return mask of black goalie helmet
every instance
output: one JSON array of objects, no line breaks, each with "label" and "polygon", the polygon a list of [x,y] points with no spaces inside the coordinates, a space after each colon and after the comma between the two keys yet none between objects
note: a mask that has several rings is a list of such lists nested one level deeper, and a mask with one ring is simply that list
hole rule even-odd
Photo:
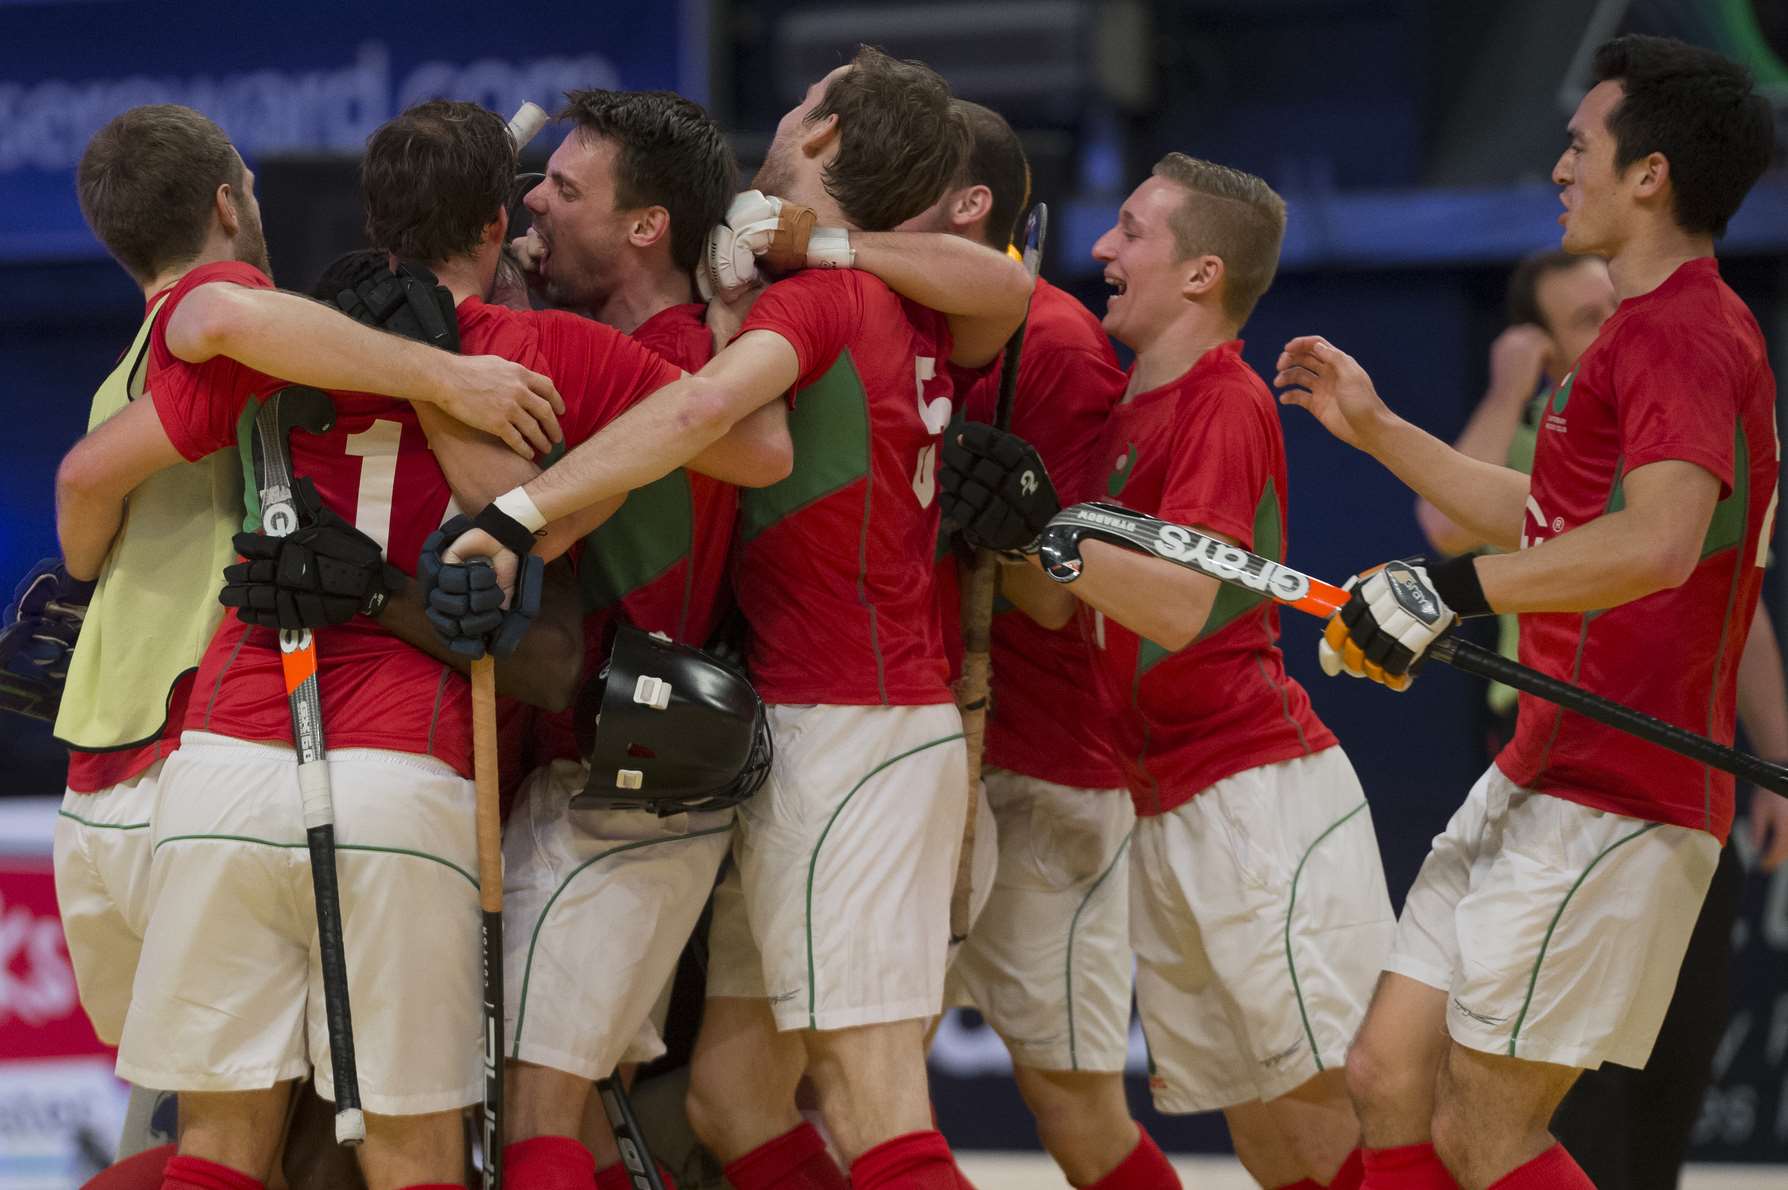
[{"label": "black goalie helmet", "polygon": [[743,673],[699,650],[625,624],[618,629],[607,666],[586,687],[576,713],[577,736],[590,768],[586,789],[570,801],[576,809],[649,809],[661,815],[728,808],[753,795],[768,777],[773,752],[767,716],[759,697]]}]

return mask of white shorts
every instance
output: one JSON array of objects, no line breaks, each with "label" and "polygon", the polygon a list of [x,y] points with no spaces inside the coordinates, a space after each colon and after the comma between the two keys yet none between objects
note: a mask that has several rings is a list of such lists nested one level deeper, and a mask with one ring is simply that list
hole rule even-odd
[{"label": "white shorts", "polygon": [[54,831],[53,860],[58,908],[80,1000],[101,1043],[114,1047],[120,1040],[142,946],[152,842],[150,826],[159,778],[166,760],[158,760],[136,777],[92,794],[66,790]]},{"label": "white shorts", "polygon": [[[118,1074],[134,1084],[177,1090],[221,1092],[263,1088],[313,1072],[319,1094],[333,1100],[334,1091],[316,935],[316,914],[293,750],[189,731],[164,767],[155,812],[144,949],[119,1052]],[[481,961],[473,785],[430,756],[370,749],[342,749],[329,754],[346,959],[360,1092],[366,1111],[394,1116],[439,1112],[478,1102],[482,1093]]]},{"label": "white shorts", "polygon": [[1455,1042],[1481,1051],[1586,1069],[1607,1061],[1643,1069],[1674,991],[1686,949],[1719,857],[1720,843],[1706,832],[1609,813],[1515,786],[1492,764],[1434,842],[1406,900],[1388,969],[1449,993],[1448,1029]]},{"label": "white shorts", "polygon": [[1153,1104],[1164,1113],[1192,1113],[1278,1098],[1324,1070],[1340,1070],[1390,950],[1395,927],[1370,814],[1354,770],[1338,746],[1314,754],[1251,769],[1219,781],[1168,814],[1138,818],[1131,847],[1131,937],[1137,960],[1137,1001],[1151,1057]]},{"label": "white shorts", "polygon": [[771,776],[763,790],[740,807],[732,870],[717,889],[710,938],[709,997],[769,998],[779,1029],[832,1029],[929,1017],[941,1011],[949,925],[949,907],[966,810],[966,761],[959,713],[953,704],[917,706],[773,706],[768,709],[776,751]]},{"label": "white shorts", "polygon": [[647,1060],[663,1050],[650,1018],[709,896],[731,839],[733,810],[662,817],[640,810],[571,810],[568,800],[584,788],[588,771],[582,763],[559,760],[533,772],[525,782],[505,834],[504,973],[508,1057],[594,1079],[607,1078],[622,1060]]},{"label": "white shorts", "polygon": [[1122,1072],[1126,1060],[1133,966],[1128,933],[1129,878],[1128,846],[1135,817],[1129,792],[1068,787],[1003,770],[989,770],[984,784],[998,824],[999,861],[993,894],[949,972],[946,1001],[953,1006],[976,1006],[1008,1046],[1015,1062],[1038,1070]]}]

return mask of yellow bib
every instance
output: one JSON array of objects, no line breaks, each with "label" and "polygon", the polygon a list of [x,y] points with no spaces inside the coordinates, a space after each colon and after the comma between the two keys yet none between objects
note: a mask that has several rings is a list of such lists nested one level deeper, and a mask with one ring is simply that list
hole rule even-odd
[{"label": "yellow bib", "polygon": [[[111,751],[142,745],[160,736],[165,728],[171,691],[180,677],[196,668],[225,611],[218,601],[222,568],[235,560],[231,539],[243,522],[242,476],[235,450],[226,449],[155,474],[130,493],[121,527],[104,564],[77,641],[54,731],[56,738],[79,751]],[[149,311],[128,352],[95,393],[88,425],[89,431],[142,396],[151,331],[163,303],[158,301]]]}]

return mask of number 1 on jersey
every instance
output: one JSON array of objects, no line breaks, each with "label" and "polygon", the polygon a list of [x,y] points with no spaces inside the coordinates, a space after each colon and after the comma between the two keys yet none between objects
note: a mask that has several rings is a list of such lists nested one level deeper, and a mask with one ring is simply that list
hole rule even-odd
[{"label": "number 1 on jersey", "polygon": [[388,552],[393,496],[398,453],[403,426],[395,420],[380,419],[372,422],[368,429],[346,437],[346,454],[363,458],[354,517],[355,527],[377,542],[382,552]]}]

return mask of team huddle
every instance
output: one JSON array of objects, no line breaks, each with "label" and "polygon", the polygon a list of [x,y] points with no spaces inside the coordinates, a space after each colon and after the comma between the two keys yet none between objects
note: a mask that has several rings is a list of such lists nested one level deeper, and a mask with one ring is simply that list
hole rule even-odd
[{"label": "team huddle", "polygon": [[[465,1110],[485,1096],[470,665],[494,655],[503,771],[503,1179],[520,1190],[648,1185],[610,1131],[593,1088],[663,1054],[668,988],[705,915],[705,997],[688,1067],[687,1121],[736,1189],[968,1186],[932,1116],[924,1059],[929,1029],[945,1006],[973,1005],[1005,1043],[1044,1147],[1075,1187],[1177,1188],[1175,1169],[1130,1113],[1122,1080],[1133,997],[1161,1112],[1223,1111],[1239,1160],[1262,1187],[1589,1187],[1547,1125],[1582,1069],[1646,1063],[1733,813],[1733,778],[1523,694],[1515,734],[1436,840],[1399,917],[1388,897],[1366,790],[1283,661],[1271,599],[1099,534],[1064,534],[1065,509],[1095,501],[1283,562],[1290,482],[1275,392],[1242,358],[1241,329],[1271,288],[1290,211],[1260,177],[1173,152],[1132,192],[1092,251],[1112,291],[1101,318],[1014,259],[1030,174],[1013,129],[923,66],[864,47],[785,114],[750,189],[740,193],[725,136],[700,107],[669,93],[570,92],[525,236],[510,230],[518,145],[501,117],[464,101],[420,103],[372,133],[361,166],[367,240],[303,296],[274,288],[251,173],[216,124],[175,105],[130,109],[94,135],[77,174],[83,214],[145,294],[145,316],[56,477],[62,562],[33,576],[34,665],[68,667],[55,734],[71,748],[55,853],[58,896],[83,1005],[133,1086],[178,1093],[178,1143],[95,1184],[217,1189],[289,1184],[301,1102],[339,1092],[307,829],[316,786],[294,754],[293,643],[314,643],[363,1143],[356,1176],[374,1190],[465,1184]],[[1770,111],[1739,66],[1676,42],[1632,36],[1605,45],[1557,166],[1566,250],[1607,258],[1620,305],[1548,403],[1530,476],[1466,457],[1393,414],[1356,361],[1318,336],[1285,344],[1273,386],[1497,552],[1364,569],[1322,635],[1322,667],[1401,690],[1460,618],[1519,612],[1523,663],[1730,744],[1737,662],[1758,597],[1777,498],[1774,384],[1755,319],[1720,279],[1712,247],[1770,157]],[[969,554],[998,556],[985,741],[966,739],[958,697]],[[270,454],[285,450],[296,526],[271,524]],[[950,920],[966,833],[967,922]]]}]

